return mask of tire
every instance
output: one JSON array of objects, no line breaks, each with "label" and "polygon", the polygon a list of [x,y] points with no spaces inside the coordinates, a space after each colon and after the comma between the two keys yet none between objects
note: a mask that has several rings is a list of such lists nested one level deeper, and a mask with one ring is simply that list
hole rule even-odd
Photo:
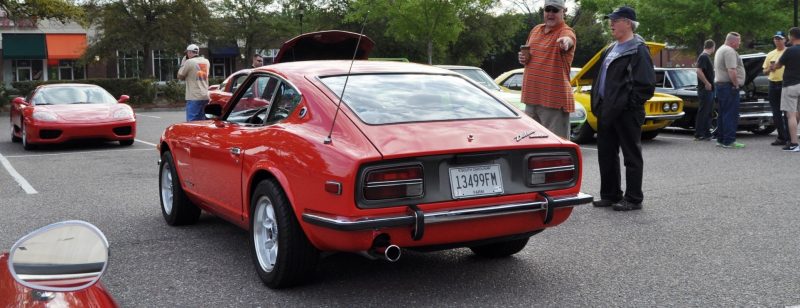
[{"label": "tire", "polygon": [[35,149],[35,145],[32,144],[28,142],[27,131],[26,126],[23,121],[23,123],[21,123],[21,139],[22,145],[24,150],[31,150]]},{"label": "tire", "polygon": [[709,134],[712,135],[716,135],[718,128],[718,124],[719,112],[716,108],[712,110],[711,119],[711,125],[709,130]]},{"label": "tire", "polygon": [[250,233],[249,242],[252,257],[258,276],[267,287],[274,288],[284,288],[305,283],[314,274],[319,257],[319,251],[312,246],[299,224],[292,208],[285,194],[277,182],[270,180],[264,180],[257,185],[251,197]]},{"label": "tire", "polygon": [[10,121],[11,140],[14,143],[22,141],[21,140],[21,138],[14,135],[14,130],[15,126],[14,126],[13,122]]},{"label": "tire", "polygon": [[134,140],[132,139],[128,140],[119,140],[120,145],[123,146],[131,146],[134,142]]},{"label": "tire", "polygon": [[161,208],[163,216],[168,225],[175,226],[193,224],[197,222],[202,211],[197,207],[188,199],[183,190],[170,152],[167,151],[162,154],[159,169],[159,192]]},{"label": "tire", "polygon": [[756,135],[768,135],[775,131],[776,127],[775,126],[767,125],[761,125],[750,129],[750,132]]},{"label": "tire", "polygon": [[529,238],[525,238],[521,239],[518,239],[476,246],[470,247],[471,250],[478,256],[489,258],[498,258],[510,256],[519,252],[527,245]]},{"label": "tire", "polygon": [[650,140],[655,139],[658,134],[660,133],[660,130],[655,130],[653,131],[642,132],[641,135],[641,140]]},{"label": "tire", "polygon": [[594,140],[595,131],[591,127],[586,121],[584,124],[583,124],[575,130],[571,130],[570,135],[570,140],[575,143],[579,144],[583,144],[588,143]]}]

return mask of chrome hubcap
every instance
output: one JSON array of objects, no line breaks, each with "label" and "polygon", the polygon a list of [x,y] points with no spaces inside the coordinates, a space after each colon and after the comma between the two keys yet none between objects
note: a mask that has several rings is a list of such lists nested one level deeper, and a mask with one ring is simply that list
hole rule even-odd
[{"label": "chrome hubcap", "polygon": [[170,215],[172,211],[173,205],[173,193],[172,188],[173,182],[169,162],[164,162],[162,166],[161,175],[160,188],[162,200],[162,206],[166,214]]},{"label": "chrome hubcap", "polygon": [[275,217],[274,207],[270,199],[265,196],[263,196],[258,199],[254,213],[253,232],[253,239],[257,256],[261,269],[266,272],[271,272],[273,269],[277,260],[278,252],[278,226]]},{"label": "chrome hubcap", "polygon": [[22,128],[21,136],[23,145],[27,145],[27,136],[26,127],[23,123]]}]

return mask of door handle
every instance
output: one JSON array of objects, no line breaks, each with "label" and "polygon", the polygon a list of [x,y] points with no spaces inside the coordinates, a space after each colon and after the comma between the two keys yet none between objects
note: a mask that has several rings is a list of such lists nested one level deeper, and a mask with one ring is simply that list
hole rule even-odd
[{"label": "door handle", "polygon": [[239,156],[241,153],[242,152],[240,148],[236,147],[232,147],[234,148],[230,148],[230,153],[234,155]]}]

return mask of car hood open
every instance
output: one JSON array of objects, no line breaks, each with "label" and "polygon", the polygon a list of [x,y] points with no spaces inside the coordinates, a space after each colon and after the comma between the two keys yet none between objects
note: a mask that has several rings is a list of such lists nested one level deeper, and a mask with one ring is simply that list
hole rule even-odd
[{"label": "car hood open", "polygon": [[358,45],[358,50],[355,54],[355,60],[367,60],[370,52],[374,46],[374,42],[367,36],[351,32],[336,30],[329,30],[302,34],[289,40],[284,42],[278,53],[274,59],[274,63],[278,63],[311,60],[348,60],[353,59],[354,53]]},{"label": "car hood open", "polygon": [[749,84],[754,81],[755,78],[761,74],[763,70],[762,66],[766,58],[766,54],[762,53],[742,55],[741,56],[745,69],[746,75],[745,85]]},{"label": "car hood open", "polygon": [[[596,76],[600,67],[600,58],[602,54],[610,45],[608,45],[595,54],[570,81],[570,82],[573,87],[591,85],[593,81],[593,77]],[[666,45],[662,43],[650,42],[645,42],[649,48],[651,55],[658,54]]]}]

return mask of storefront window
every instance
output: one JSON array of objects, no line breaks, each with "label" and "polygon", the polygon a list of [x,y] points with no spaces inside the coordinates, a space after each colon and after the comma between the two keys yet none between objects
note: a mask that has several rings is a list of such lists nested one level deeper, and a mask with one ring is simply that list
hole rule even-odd
[{"label": "storefront window", "polygon": [[43,70],[43,60],[35,59],[31,60],[27,59],[25,60],[12,60],[12,72],[13,80],[16,81],[42,80]]},{"label": "storefront window", "polygon": [[230,57],[226,58],[212,58],[212,65],[211,76],[214,77],[224,78],[231,73],[231,62],[232,62]]},{"label": "storefront window", "polygon": [[118,78],[137,78],[142,75],[143,63],[143,52],[141,51],[130,52],[122,51],[117,51],[117,66]]},{"label": "storefront window", "polygon": [[173,54],[161,50],[153,51],[154,67],[155,67],[154,74],[156,78],[160,81],[168,81],[172,80],[176,78],[177,72],[180,66],[180,59]]},{"label": "storefront window", "polygon": [[58,66],[49,67],[49,80],[70,80],[85,79],[85,67],[78,64],[77,61],[71,60],[61,60],[58,62]]}]

